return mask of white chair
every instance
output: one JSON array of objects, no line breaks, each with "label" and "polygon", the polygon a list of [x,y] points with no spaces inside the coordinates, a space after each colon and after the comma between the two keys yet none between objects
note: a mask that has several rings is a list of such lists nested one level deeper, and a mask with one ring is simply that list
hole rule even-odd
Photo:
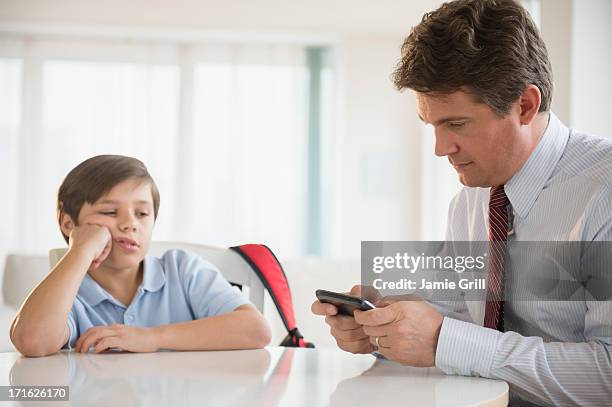
[{"label": "white chair", "polygon": [[49,270],[49,261],[47,257],[43,256],[9,254],[6,258],[4,272],[2,282],[2,291],[3,299],[5,304],[18,309],[32,289],[46,276]]},{"label": "white chair", "polygon": [[9,338],[9,329],[18,309],[32,289],[42,280],[49,270],[49,262],[47,256],[21,255],[11,254],[6,257],[2,279],[2,291],[3,303],[0,307],[0,352],[7,352],[15,350]]},{"label": "white chair", "polygon": [[[257,276],[246,262],[235,252],[229,249],[196,244],[176,242],[163,242],[155,241],[151,243],[148,254],[158,256],[171,249],[182,249],[198,255],[216,266],[225,278],[230,282],[242,286],[243,292],[246,296],[248,290],[248,298],[259,311],[263,313],[264,303],[264,289],[263,285]],[[50,249],[49,256],[49,261],[52,268],[64,255],[67,250],[66,248]]]}]

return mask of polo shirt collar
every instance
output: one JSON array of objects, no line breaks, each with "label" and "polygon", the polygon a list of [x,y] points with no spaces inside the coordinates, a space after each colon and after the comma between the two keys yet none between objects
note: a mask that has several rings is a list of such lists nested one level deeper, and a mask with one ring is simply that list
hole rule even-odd
[{"label": "polo shirt collar", "polygon": [[91,306],[95,306],[105,300],[109,300],[114,302],[114,298],[105,290],[87,273],[84,278],[78,291],[78,295],[85,301],[85,303]]},{"label": "polo shirt collar", "polygon": [[[152,292],[160,290],[165,285],[166,279],[160,259],[150,256],[146,256],[144,260],[143,269],[143,281],[141,285],[145,290]],[[78,295],[85,300],[86,303],[94,307],[105,300],[121,305],[87,273],[84,278],[78,291]]]},{"label": "polo shirt collar", "polygon": [[526,217],[541,192],[550,178],[564,151],[571,131],[559,120],[552,110],[549,114],[549,123],[541,139],[536,147],[527,160],[517,173],[505,184],[505,191],[516,213],[522,218]]},{"label": "polo shirt collar", "polygon": [[142,285],[145,290],[152,292],[158,291],[165,285],[166,279],[161,259],[151,256],[147,256],[144,258],[143,273],[143,280]]}]

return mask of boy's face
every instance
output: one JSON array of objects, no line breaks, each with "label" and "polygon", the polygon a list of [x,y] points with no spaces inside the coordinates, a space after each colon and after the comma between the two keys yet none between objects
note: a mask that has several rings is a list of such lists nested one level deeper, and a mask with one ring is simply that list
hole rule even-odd
[{"label": "boy's face", "polygon": [[95,224],[108,228],[112,237],[112,249],[106,260],[102,263],[102,267],[121,269],[138,267],[148,251],[154,226],[154,208],[150,184],[138,179],[129,179],[118,184],[107,193],[101,197],[93,204],[85,203],[80,210],[78,221],[78,225]]}]

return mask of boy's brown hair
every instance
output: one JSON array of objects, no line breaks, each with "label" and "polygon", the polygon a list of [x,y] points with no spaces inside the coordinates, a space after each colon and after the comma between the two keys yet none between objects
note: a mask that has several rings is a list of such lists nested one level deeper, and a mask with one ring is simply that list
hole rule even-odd
[{"label": "boy's brown hair", "polygon": [[[118,155],[100,155],[85,160],[70,171],[63,181],[58,191],[57,202],[57,218],[61,228],[61,222],[62,214],[68,214],[77,225],[79,212],[85,203],[92,204],[118,184],[126,180],[135,178],[140,180],[144,183],[150,184],[154,208],[154,219],[156,219],[159,210],[160,198],[159,190],[144,164],[136,158]],[[68,243],[68,237],[62,232],[64,238]]]},{"label": "boy's brown hair", "polygon": [[514,0],[457,0],[443,4],[436,10],[425,14],[421,22],[412,29],[402,46],[402,57],[393,75],[393,80],[397,89],[409,88],[421,93],[447,95],[463,88],[474,96],[476,101],[485,103],[500,117],[505,116],[513,103],[517,100],[528,85],[532,84],[538,87],[541,93],[540,113],[549,110],[553,93],[552,70],[545,45],[536,26],[525,9]]}]

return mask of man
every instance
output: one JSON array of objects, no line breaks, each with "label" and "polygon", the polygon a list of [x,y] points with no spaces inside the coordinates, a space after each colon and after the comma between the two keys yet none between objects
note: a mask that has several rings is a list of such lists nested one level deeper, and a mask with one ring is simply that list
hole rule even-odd
[{"label": "man", "polygon": [[[488,294],[503,287],[503,281],[520,270],[509,268],[505,256],[505,244],[511,241],[560,241],[599,242],[612,241],[612,141],[569,130],[550,110],[553,87],[551,69],[546,48],[535,25],[525,10],[513,0],[458,0],[447,3],[425,16],[419,25],[413,28],[402,47],[402,57],[393,78],[398,89],[410,88],[416,92],[418,117],[435,128],[435,155],[447,157],[465,186],[450,204],[447,240],[489,241],[499,243],[502,250],[490,253]],[[484,317],[459,319],[453,314],[425,301],[402,301],[379,303],[377,309],[365,312],[356,311],[354,317],[340,316],[333,305],[314,302],[311,311],[325,317],[340,348],[353,353],[369,353],[376,350],[389,359],[413,366],[436,366],[448,374],[470,375],[504,380],[511,386],[510,402],[563,405],[604,405],[612,401],[612,302],[590,298],[585,294],[582,301],[490,301],[478,303]],[[350,294],[362,294],[357,285]]]}]

